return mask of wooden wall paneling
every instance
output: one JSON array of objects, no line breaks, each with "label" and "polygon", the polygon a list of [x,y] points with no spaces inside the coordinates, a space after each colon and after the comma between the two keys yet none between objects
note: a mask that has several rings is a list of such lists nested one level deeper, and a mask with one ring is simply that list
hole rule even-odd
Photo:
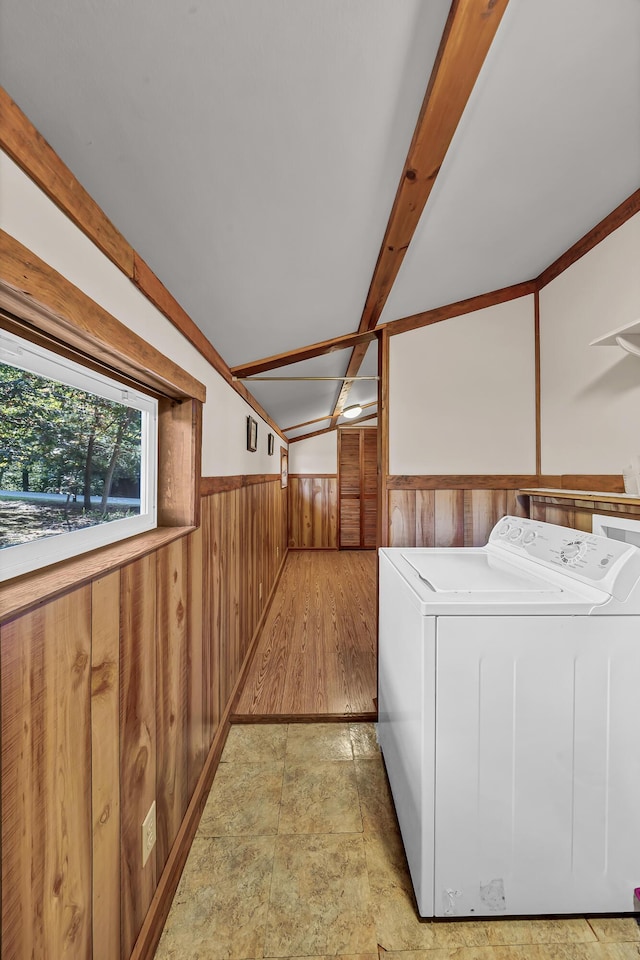
[{"label": "wooden wall paneling", "polygon": [[289,545],[298,548],[313,549],[311,548],[333,549],[337,548],[337,477],[328,475],[308,476],[289,476]]},{"label": "wooden wall paneling", "polygon": [[545,505],[531,500],[530,503],[529,514],[531,519],[536,520],[544,521],[546,518],[546,512]]},{"label": "wooden wall paneling", "polygon": [[121,681],[120,728],[121,796],[121,906],[122,952],[125,958],[130,954],[152,900],[157,880],[156,860],[157,844],[143,869],[141,851],[141,826],[155,797],[156,787],[156,556],[152,554],[126,566],[121,571],[120,673]]},{"label": "wooden wall paneling", "polygon": [[547,504],[544,513],[544,517],[539,518],[547,522],[569,527],[573,527],[575,513],[572,506],[555,505]]},{"label": "wooden wall paneling", "polygon": [[490,533],[498,519],[507,513],[507,490],[469,490],[464,493],[464,546],[483,546],[487,543]]},{"label": "wooden wall paneling", "polygon": [[230,695],[239,666],[239,615],[240,611],[238,537],[239,533],[239,518],[238,509],[239,491],[235,490],[223,495],[224,500],[217,505],[223,511],[220,526],[221,549],[220,554],[221,575],[220,590],[220,669],[219,673],[220,693],[220,707],[226,704]]},{"label": "wooden wall paneling", "polygon": [[416,546],[416,496],[414,490],[389,490],[389,530],[387,542],[390,547]]},{"label": "wooden wall paneling", "polygon": [[185,538],[165,547],[157,553],[157,610],[156,643],[157,686],[156,695],[157,708],[156,725],[157,742],[156,757],[157,867],[158,876],[162,872],[188,804],[188,684],[188,544]]},{"label": "wooden wall paneling", "polygon": [[435,495],[435,545],[445,547],[464,546],[464,490],[436,490]]},{"label": "wooden wall paneling", "polygon": [[203,583],[202,526],[187,539],[188,561],[188,625],[187,648],[187,734],[188,738],[187,761],[187,795],[191,798],[202,769],[207,752],[204,743],[204,698],[203,683],[205,656],[203,605]]},{"label": "wooden wall paneling", "polygon": [[[201,508],[202,572],[202,662],[201,685],[202,709],[202,745],[206,755],[212,739],[213,718],[213,698],[212,665],[214,647],[217,641],[217,633],[214,620],[214,608],[216,593],[214,583],[217,545],[215,541],[213,527],[214,512],[213,507],[215,496],[202,497]],[[193,697],[197,701],[197,694]]]},{"label": "wooden wall paneling", "polygon": [[415,542],[416,546],[432,547],[435,543],[435,498],[434,491],[428,490],[415,490]]},{"label": "wooden wall paneling", "polygon": [[10,960],[29,957],[62,960],[84,960],[91,955],[92,911],[91,709],[91,589],[86,586],[1,626],[2,759],[2,956]]},{"label": "wooden wall paneling", "polygon": [[592,521],[593,513],[589,510],[580,509],[576,506],[574,513],[573,524],[577,530],[579,530],[590,533],[592,532]]},{"label": "wooden wall paneling", "polygon": [[524,517],[528,516],[527,510],[522,498],[518,497],[516,490],[510,489],[505,491],[506,496],[505,509],[505,514],[513,516]]},{"label": "wooden wall paneling", "polygon": [[163,526],[197,526],[199,519],[200,497],[200,475],[201,431],[202,403],[194,400],[173,401],[161,398],[159,404],[159,429],[162,440],[162,454],[158,463],[158,525]]},{"label": "wooden wall paneling", "polygon": [[115,571],[94,581],[91,588],[92,645],[91,650],[92,815],[93,827],[93,960],[120,960],[120,736],[119,721],[120,699],[120,617],[120,572]]},{"label": "wooden wall paneling", "polygon": [[224,494],[216,494],[207,499],[210,520],[208,533],[209,541],[203,544],[203,550],[209,557],[209,582],[204,581],[205,607],[208,599],[210,623],[210,645],[208,659],[208,669],[204,679],[205,686],[204,697],[206,706],[207,732],[205,739],[205,747],[209,746],[216,732],[221,712],[221,650],[223,634],[226,637],[226,611],[224,586],[227,565],[226,546],[223,540]]}]

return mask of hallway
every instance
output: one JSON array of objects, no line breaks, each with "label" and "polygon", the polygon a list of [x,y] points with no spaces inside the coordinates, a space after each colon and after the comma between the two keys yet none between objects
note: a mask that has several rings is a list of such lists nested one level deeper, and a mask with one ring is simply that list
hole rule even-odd
[{"label": "hallway", "polygon": [[264,717],[281,720],[312,719],[375,720],[377,611],[376,600],[376,551],[290,551],[265,622],[245,684],[232,719],[236,722],[253,722]]}]

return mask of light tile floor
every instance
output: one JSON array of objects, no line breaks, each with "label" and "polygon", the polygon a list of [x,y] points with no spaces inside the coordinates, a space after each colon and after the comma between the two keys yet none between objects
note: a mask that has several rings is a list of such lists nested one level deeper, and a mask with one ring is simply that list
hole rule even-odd
[{"label": "light tile floor", "polygon": [[640,929],[633,918],[597,918],[439,922],[419,921],[389,791],[372,724],[325,724],[253,725],[232,727],[157,953],[156,960],[251,960],[264,957],[350,957],[354,960],[378,960],[385,951],[396,955],[388,960],[555,960],[639,960]]}]

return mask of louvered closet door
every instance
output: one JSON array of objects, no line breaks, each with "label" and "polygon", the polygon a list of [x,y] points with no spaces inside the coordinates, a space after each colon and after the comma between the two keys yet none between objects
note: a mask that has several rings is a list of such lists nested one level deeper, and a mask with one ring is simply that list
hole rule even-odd
[{"label": "louvered closet door", "polygon": [[339,431],[339,486],[340,508],[340,548],[376,548],[377,502],[377,431],[371,428],[366,429],[345,429]]}]

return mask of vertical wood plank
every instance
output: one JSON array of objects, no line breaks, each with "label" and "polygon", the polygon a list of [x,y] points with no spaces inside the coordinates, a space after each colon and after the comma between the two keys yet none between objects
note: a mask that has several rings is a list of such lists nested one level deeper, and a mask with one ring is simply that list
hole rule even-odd
[{"label": "vertical wood plank", "polygon": [[389,526],[388,545],[393,547],[400,546],[416,546],[416,503],[415,490],[389,490]]},{"label": "vertical wood plank", "polygon": [[2,901],[3,957],[72,960],[84,960],[91,955],[92,910],[91,895],[91,722],[90,718],[91,592],[88,586],[49,603],[1,627],[2,757]]},{"label": "vertical wood plank", "polygon": [[435,490],[435,545],[447,547],[462,546],[464,542],[464,490]]},{"label": "vertical wood plank", "polygon": [[204,721],[203,682],[204,648],[205,638],[203,628],[203,556],[202,545],[202,526],[188,537],[188,639],[187,643],[188,751],[188,798],[192,795],[205,760],[204,733],[203,727]]},{"label": "vertical wood plank", "polygon": [[[210,590],[211,642],[208,658],[208,671],[205,680],[205,701],[207,703],[208,735],[204,742],[207,749],[214,737],[223,708],[221,704],[221,672],[222,658],[221,654],[223,643],[228,643],[227,624],[227,615],[228,601],[225,589],[227,565],[226,542],[223,536],[225,509],[224,501],[228,494],[217,494],[209,499],[210,507],[210,543],[208,551],[211,555],[211,577],[209,585],[205,585],[205,600],[207,590]],[[207,553],[207,548],[203,544],[203,548]]]},{"label": "vertical wood plank", "polygon": [[116,571],[93,582],[91,589],[92,610],[91,697],[93,854],[93,960],[117,960],[120,956],[120,792],[119,725],[120,692],[119,685],[120,573]]},{"label": "vertical wood plank", "polygon": [[489,490],[481,489],[465,491],[465,546],[483,546],[487,543],[490,533],[498,519],[506,514],[506,490]]},{"label": "vertical wood plank", "polygon": [[188,586],[187,579],[188,563],[187,544],[184,538],[167,545],[157,552],[157,616],[156,639],[157,689],[156,695],[157,709],[156,723],[157,735],[156,805],[157,821],[157,875],[161,873],[175,839],[187,805],[187,666]]},{"label": "vertical wood plank", "polygon": [[415,490],[415,546],[421,546],[432,547],[435,543],[435,498],[434,491],[428,490]]},{"label": "vertical wood plank", "polygon": [[150,555],[124,567],[121,572],[120,672],[121,682],[120,727],[121,799],[121,908],[122,952],[125,957],[129,956],[153,896],[157,880],[156,863],[157,844],[143,868],[141,849],[141,826],[155,797],[156,775],[156,557]]},{"label": "vertical wood plank", "polygon": [[577,530],[590,533],[592,530],[592,522],[593,512],[589,510],[583,510],[576,508],[574,512],[573,524]]}]

